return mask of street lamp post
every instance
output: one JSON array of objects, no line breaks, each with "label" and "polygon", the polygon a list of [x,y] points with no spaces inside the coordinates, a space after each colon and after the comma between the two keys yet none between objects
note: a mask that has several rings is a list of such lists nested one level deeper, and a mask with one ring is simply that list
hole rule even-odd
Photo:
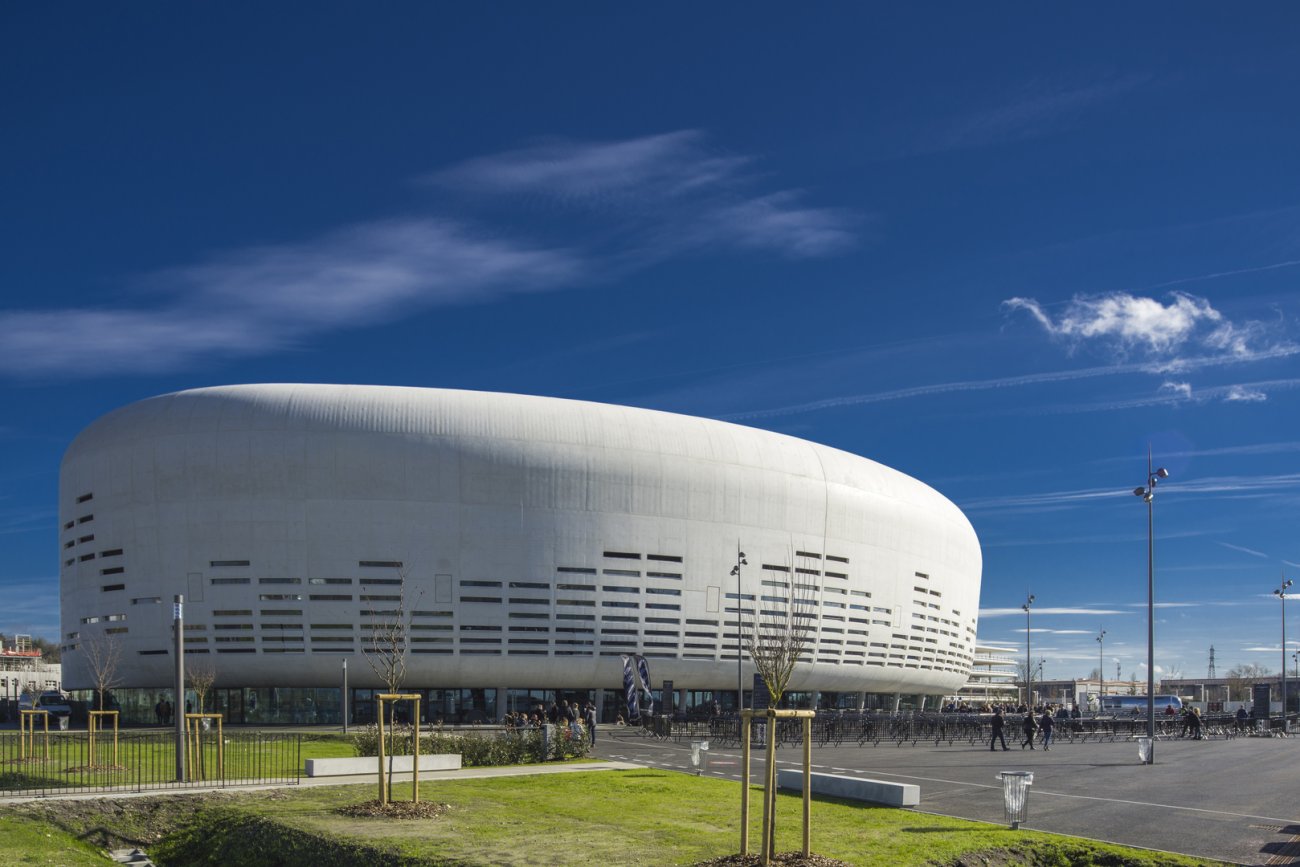
[{"label": "street lamp post", "polygon": [[1149,448],[1147,483],[1145,487],[1134,488],[1133,493],[1144,500],[1148,507],[1148,601],[1147,692],[1147,736],[1150,740],[1146,764],[1154,764],[1155,718],[1154,649],[1154,549],[1153,504],[1155,487],[1160,479],[1168,478],[1169,474],[1166,468],[1152,469],[1151,453]]},{"label": "street lamp post", "polygon": [[741,550],[738,541],[736,563],[733,567],[730,574],[736,577],[737,585],[737,674],[738,678],[737,701],[737,711],[738,717],[743,709],[743,693],[744,689],[742,665],[743,655],[743,648],[742,627],[743,623],[741,585],[741,566],[747,565],[746,554]]},{"label": "street lamp post", "polygon": [[1280,598],[1281,608],[1281,637],[1282,651],[1281,686],[1281,712],[1284,730],[1286,729],[1287,709],[1287,681],[1285,661],[1286,654],[1285,602],[1287,589],[1291,587],[1294,582],[1290,579],[1286,579],[1279,587],[1272,592]]},{"label": "street lamp post", "polygon": [[345,736],[348,732],[348,719],[349,715],[348,698],[348,661],[345,656],[342,660],[341,708],[342,731]]},{"label": "street lamp post", "polygon": [[1104,703],[1104,638],[1106,631],[1102,628],[1096,637],[1099,647],[1099,696],[1098,713],[1102,710]]},{"label": "street lamp post", "polygon": [[1032,677],[1033,673],[1031,651],[1031,617],[1030,612],[1035,599],[1034,594],[1029,594],[1025,603],[1021,606],[1026,614],[1026,689],[1025,706],[1032,712]]}]

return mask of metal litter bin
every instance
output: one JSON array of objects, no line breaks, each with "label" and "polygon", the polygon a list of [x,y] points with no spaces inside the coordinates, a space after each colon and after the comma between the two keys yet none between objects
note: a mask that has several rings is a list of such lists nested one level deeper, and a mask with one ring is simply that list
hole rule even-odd
[{"label": "metal litter bin", "polygon": [[707,753],[709,749],[709,743],[706,739],[702,741],[692,741],[691,746],[691,762],[697,775],[701,774],[703,770],[707,770]]},{"label": "metal litter bin", "polygon": [[1147,736],[1140,736],[1136,738],[1138,747],[1140,762],[1145,764],[1151,762],[1151,758],[1153,739]]},{"label": "metal litter bin", "polygon": [[1018,829],[1021,823],[1027,819],[1028,795],[1028,789],[1033,781],[1033,772],[1017,771],[1019,772],[1003,772],[998,775],[1001,779],[1003,784],[1003,795],[1006,820],[1012,829]]}]

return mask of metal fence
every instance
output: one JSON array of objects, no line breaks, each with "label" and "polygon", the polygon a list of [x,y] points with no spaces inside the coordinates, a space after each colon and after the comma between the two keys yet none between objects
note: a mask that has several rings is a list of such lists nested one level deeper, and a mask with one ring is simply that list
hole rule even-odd
[{"label": "metal fence", "polygon": [[39,731],[33,732],[0,731],[0,796],[42,796],[72,793],[180,789],[198,787],[221,787],[271,783],[297,784],[301,777],[301,737],[300,733],[227,732],[219,739],[216,730],[203,732],[198,740],[189,742],[185,781],[177,780],[175,735],[165,731],[126,731],[115,737],[111,731],[92,734],[86,731]]},{"label": "metal fence", "polygon": [[[992,734],[992,714],[937,713],[933,714],[841,714],[821,714],[811,723],[814,746],[894,746],[988,744]],[[685,743],[705,739],[721,748],[737,748],[741,739],[740,720],[733,716],[721,716],[705,720],[672,720],[666,717],[653,718],[642,727],[627,727],[625,734]],[[1055,719],[1053,738],[1057,743],[1113,742],[1146,735],[1146,716],[1133,717],[1121,715]],[[755,721],[750,740],[756,745],[773,736],[777,748],[802,744],[802,731],[797,721],[779,721],[770,734],[766,723]],[[1228,738],[1254,731],[1254,725],[1244,729],[1230,714],[1204,716],[1201,725],[1202,738]],[[1172,739],[1194,735],[1181,718],[1157,718],[1156,733],[1157,739]],[[1010,714],[1005,716],[1004,731],[1007,740],[1022,739],[1023,714]]]}]

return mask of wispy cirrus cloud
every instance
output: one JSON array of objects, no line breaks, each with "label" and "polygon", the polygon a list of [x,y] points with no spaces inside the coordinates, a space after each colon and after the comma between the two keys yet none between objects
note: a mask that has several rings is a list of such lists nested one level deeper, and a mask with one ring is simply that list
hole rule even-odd
[{"label": "wispy cirrus cloud", "polygon": [[[1032,609],[1034,615],[1084,615],[1088,616],[1101,615],[1127,615],[1133,613],[1120,609],[1092,608],[1082,607],[1074,608],[1070,607],[1042,608],[1036,607]],[[1012,608],[981,608],[979,613],[980,619],[1024,615],[1023,609],[1019,607]]]},{"label": "wispy cirrus cloud", "polygon": [[[1171,365],[1167,360],[1125,363],[974,380],[958,380],[869,393],[841,395],[808,402],[750,410],[716,416],[725,420],[740,421],[785,416],[832,409],[962,392],[974,392],[1069,382],[1123,375],[1144,374],[1160,375],[1168,372]],[[1185,357],[1177,361],[1177,368],[1183,372],[1290,357],[1300,353],[1300,345],[1279,344],[1237,356],[1207,355]],[[1034,411],[1072,412],[1120,408],[1131,403],[1107,402],[1040,408]],[[1181,388],[1133,400],[1131,404],[1137,406],[1185,400]],[[1264,387],[1289,388],[1300,384],[1300,380],[1276,380],[1242,387]],[[1208,397],[1227,394],[1226,389],[1207,389],[1200,392]]]},{"label": "wispy cirrus cloud", "polygon": [[687,130],[624,141],[598,143],[551,141],[527,148],[469,160],[426,177],[427,183],[477,196],[538,197],[575,210],[595,213],[620,232],[620,239],[636,238],[634,257],[652,259],[710,246],[768,250],[796,259],[834,254],[855,244],[855,217],[843,210],[803,205],[798,190],[760,190],[758,178],[751,172],[753,158],[712,152],[702,132]]},{"label": "wispy cirrus cloud", "polygon": [[1149,76],[1129,75],[1080,84],[1033,82],[1002,96],[1001,100],[975,109],[957,118],[924,149],[943,150],[985,146],[1024,140],[1050,134],[1073,127],[1080,122],[1086,113],[1153,83]]},{"label": "wispy cirrus cloud", "polygon": [[845,212],[800,204],[797,191],[774,189],[746,169],[752,157],[711,154],[701,133],[689,131],[613,142],[558,143],[469,160],[431,176],[434,182],[483,200],[506,192],[546,197],[583,209],[600,211],[603,224],[617,226],[617,243],[600,244],[572,222],[548,220],[546,233],[521,230],[513,221],[485,217],[476,222],[432,214],[358,223],[303,240],[228,250],[203,261],[155,272],[143,278],[150,304],[136,297],[92,307],[0,310],[0,374],[16,377],[84,377],[169,370],[212,359],[257,355],[292,348],[328,332],[377,324],[439,307],[486,302],[514,294],[555,290],[594,282],[613,274],[700,249],[760,250],[794,259],[828,255],[854,244],[853,218]]},{"label": "wispy cirrus cloud", "polygon": [[1255,403],[1267,401],[1269,392],[1290,390],[1300,387],[1300,379],[1292,378],[1260,381],[1208,387],[1193,388],[1190,383],[1164,383],[1153,393],[1121,399],[1105,401],[1037,406],[1030,411],[1036,414],[1055,413],[1078,413],[1112,411],[1158,406],[1199,405],[1214,403]]},{"label": "wispy cirrus cloud", "polygon": [[289,347],[315,334],[388,320],[408,311],[554,287],[581,278],[589,268],[580,256],[565,250],[536,248],[515,240],[479,235],[459,224],[432,218],[368,223],[339,230],[305,242],[255,247],[229,252],[202,263],[157,273],[146,280],[164,302],[152,308],[114,307],[0,312],[0,371],[15,375],[94,375],[165,370],[193,363],[201,357],[253,355]]},{"label": "wispy cirrus cloud", "polygon": [[1237,551],[1261,558],[1267,558],[1269,555],[1259,551],[1225,542],[1220,541],[1215,544],[1228,549]]},{"label": "wispy cirrus cloud", "polygon": [[[1013,509],[1074,506],[1102,500],[1132,498],[1132,489],[1106,488],[1084,489],[1033,493],[964,500],[958,504],[965,511],[980,510]],[[1179,481],[1178,485],[1164,489],[1163,495],[1187,496],[1207,494],[1229,494],[1244,492],[1256,496],[1263,496],[1300,489],[1300,472],[1264,476],[1231,476],[1209,477]]]}]

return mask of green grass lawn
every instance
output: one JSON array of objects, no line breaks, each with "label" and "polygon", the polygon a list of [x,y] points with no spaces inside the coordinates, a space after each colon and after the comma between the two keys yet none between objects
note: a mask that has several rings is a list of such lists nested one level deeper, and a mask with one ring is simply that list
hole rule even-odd
[{"label": "green grass lawn", "polygon": [[[689,864],[739,851],[739,786],[733,782],[646,769],[422,782],[421,799],[449,804],[450,810],[436,819],[346,818],[333,811],[338,807],[375,798],[374,786],[319,787],[230,794],[205,802],[192,800],[174,810],[166,828],[149,833],[169,837],[154,850],[187,865],[240,863],[244,865],[350,863],[521,867],[558,864],[633,865]],[[1024,864],[1195,865],[1204,861],[894,809],[829,800],[813,801],[813,851],[857,865],[949,864],[970,853],[1007,849],[1034,856]],[[799,796],[781,795],[778,816],[777,850],[798,850],[801,841]],[[18,812],[58,823],[67,831],[111,820],[84,809],[72,819],[50,802]],[[757,850],[760,804],[758,789],[752,799],[751,850]],[[123,801],[104,805],[120,818],[123,810],[146,809]],[[11,861],[7,833],[0,845],[0,863],[47,863]],[[399,787],[400,797],[410,797],[408,784]]]}]

